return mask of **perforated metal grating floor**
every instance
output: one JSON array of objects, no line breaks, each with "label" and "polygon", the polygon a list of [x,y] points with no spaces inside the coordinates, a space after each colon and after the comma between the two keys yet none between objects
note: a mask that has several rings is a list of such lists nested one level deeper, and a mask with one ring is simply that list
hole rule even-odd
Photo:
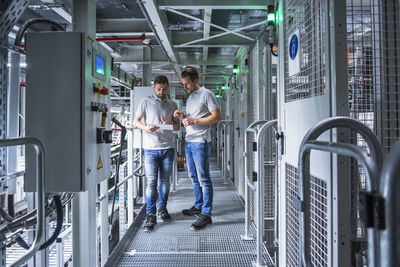
[{"label": "perforated metal grating floor", "polygon": [[[171,192],[167,208],[172,217],[172,222],[166,223],[159,220],[154,230],[150,233],[145,232],[141,229],[137,232],[119,260],[117,266],[176,266],[252,266],[252,261],[256,261],[256,241],[242,241],[239,235],[244,233],[244,208],[232,185],[224,185],[219,171],[212,171],[211,175],[214,188],[214,199],[212,215],[213,224],[205,229],[200,231],[190,230],[190,225],[195,221],[195,217],[183,216],[180,210],[193,206],[194,196],[191,182],[186,173],[179,173],[179,184],[176,192]],[[270,266],[274,266],[266,250],[263,259]],[[254,233],[254,229],[250,230]]]}]

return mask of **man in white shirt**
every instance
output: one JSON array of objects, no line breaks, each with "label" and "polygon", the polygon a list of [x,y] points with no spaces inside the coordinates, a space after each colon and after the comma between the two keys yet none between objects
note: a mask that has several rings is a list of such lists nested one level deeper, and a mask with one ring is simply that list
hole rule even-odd
[{"label": "man in white shirt", "polygon": [[155,95],[144,98],[139,104],[135,115],[134,126],[143,130],[144,166],[146,177],[146,200],[147,204],[146,211],[147,216],[143,231],[152,231],[157,222],[156,213],[157,185],[158,175],[160,172],[160,177],[158,214],[163,221],[171,221],[171,217],[168,212],[166,207],[170,188],[170,178],[175,155],[175,144],[172,130],[162,130],[156,125],[165,124],[172,124],[173,130],[177,131],[180,127],[179,120],[173,117],[173,113],[177,108],[177,104],[167,97],[168,86],[169,86],[167,77],[161,75],[154,78],[154,85]]},{"label": "man in white shirt", "polygon": [[199,79],[197,70],[191,67],[186,67],[181,74],[181,82],[185,90],[189,95],[186,104],[186,118],[180,110],[174,111],[174,117],[181,119],[183,124],[186,129],[186,139],[185,149],[187,165],[194,189],[195,199],[195,203],[191,208],[182,210],[182,214],[189,216],[198,215],[196,221],[191,225],[191,229],[196,230],[204,229],[207,225],[212,224],[211,216],[213,196],[213,188],[209,170],[209,159],[211,148],[211,125],[221,121],[221,114],[219,105],[215,96],[211,91],[199,85]]}]

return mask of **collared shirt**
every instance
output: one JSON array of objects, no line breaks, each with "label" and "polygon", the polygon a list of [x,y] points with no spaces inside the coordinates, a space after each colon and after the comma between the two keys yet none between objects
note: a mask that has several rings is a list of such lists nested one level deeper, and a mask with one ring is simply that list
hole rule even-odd
[{"label": "collared shirt", "polygon": [[[201,87],[189,95],[186,104],[186,112],[188,118],[201,118],[209,116],[211,111],[218,109],[220,109],[219,105],[215,96],[211,91],[203,87]],[[186,142],[211,142],[211,125],[199,125],[197,124],[186,127]]]},{"label": "collared shirt", "polygon": [[[162,122],[173,122],[173,112],[179,108],[176,103],[168,98],[162,100],[155,95],[147,97],[143,98],[139,104],[135,116],[142,116],[142,122],[146,125],[158,125]],[[146,131],[143,131],[143,149],[156,150],[163,149],[174,148],[175,146],[173,135],[173,131],[159,129],[157,131],[150,133]]]}]

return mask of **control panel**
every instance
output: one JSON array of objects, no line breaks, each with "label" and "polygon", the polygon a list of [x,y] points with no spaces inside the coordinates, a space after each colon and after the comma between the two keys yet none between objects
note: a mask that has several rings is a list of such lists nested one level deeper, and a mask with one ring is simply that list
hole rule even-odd
[{"label": "control panel", "polygon": [[[26,59],[27,63],[26,76],[26,136],[38,138],[44,144],[45,156],[45,191],[50,192],[73,192],[86,191],[89,184],[94,184],[109,178],[111,174],[110,165],[111,165],[110,146],[112,139],[110,109],[111,57],[109,51],[80,32],[41,32],[26,34]],[[35,191],[34,177],[35,173],[34,164],[34,153],[27,148],[25,187],[25,191]]]}]

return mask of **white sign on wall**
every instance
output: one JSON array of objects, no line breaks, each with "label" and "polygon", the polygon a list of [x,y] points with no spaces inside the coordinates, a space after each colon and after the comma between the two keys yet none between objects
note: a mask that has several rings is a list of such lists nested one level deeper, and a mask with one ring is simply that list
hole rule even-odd
[{"label": "white sign on wall", "polygon": [[300,33],[299,29],[297,29],[289,36],[288,41],[288,56],[289,54],[288,65],[289,77],[290,77],[299,73],[300,71]]}]

